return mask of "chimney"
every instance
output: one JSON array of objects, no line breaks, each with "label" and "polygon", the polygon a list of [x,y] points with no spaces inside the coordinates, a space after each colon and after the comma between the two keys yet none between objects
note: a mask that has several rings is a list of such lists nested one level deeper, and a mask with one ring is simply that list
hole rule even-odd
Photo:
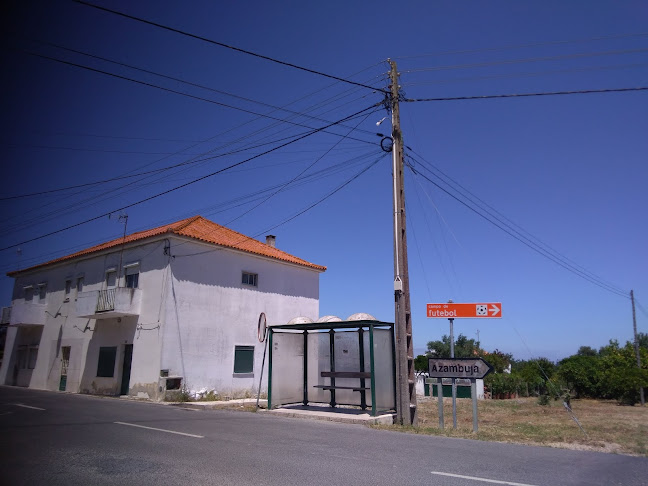
[{"label": "chimney", "polygon": [[274,248],[276,247],[276,236],[274,235],[267,235],[266,238],[266,244]]}]

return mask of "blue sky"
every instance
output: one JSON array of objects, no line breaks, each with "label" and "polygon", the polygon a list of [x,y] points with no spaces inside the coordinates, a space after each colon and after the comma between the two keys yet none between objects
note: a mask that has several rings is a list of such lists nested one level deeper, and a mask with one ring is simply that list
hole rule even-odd
[{"label": "blue sky", "polygon": [[[136,174],[192,161],[176,169],[38,196],[0,201],[2,225],[0,264],[1,273],[54,258],[120,235],[123,225],[106,217],[31,243],[17,244],[120,208],[259,154],[307,131],[346,117],[382,101],[380,92],[293,69],[68,1],[13,2],[3,19],[2,174],[4,198]],[[412,99],[637,87],[648,85],[648,7],[644,1],[542,2],[400,2],[395,10],[392,2],[104,2],[100,5],[251,51],[381,89],[386,87],[387,58],[397,60],[405,95]],[[402,103],[401,118],[407,152],[418,175],[436,167],[492,207],[571,261],[625,292],[633,289],[642,308],[637,309],[638,330],[648,333],[648,232],[646,225],[648,166],[648,91],[522,98]],[[348,315],[362,311],[393,322],[393,263],[391,162],[380,149],[377,132],[389,133],[390,121],[375,125],[387,113],[379,107],[324,133],[315,134],[208,179],[127,209],[129,232],[200,214],[248,235],[277,234],[277,247],[329,268],[320,278],[320,314]],[[504,233],[410,170],[406,178],[409,255],[415,350],[448,332],[447,320],[425,318],[425,302],[503,302],[503,319],[456,321],[456,332],[480,338],[483,347],[511,352],[520,360],[542,355],[555,360],[573,353],[583,344],[598,348],[612,338],[625,342],[633,335],[630,300],[603,289],[563,269]],[[0,277],[0,300],[9,305],[13,279]],[[136,80],[141,84],[33,55],[50,57]],[[147,70],[143,72],[81,54],[73,50]],[[348,183],[303,215],[280,224]],[[284,189],[246,214],[272,192],[273,186]]]}]

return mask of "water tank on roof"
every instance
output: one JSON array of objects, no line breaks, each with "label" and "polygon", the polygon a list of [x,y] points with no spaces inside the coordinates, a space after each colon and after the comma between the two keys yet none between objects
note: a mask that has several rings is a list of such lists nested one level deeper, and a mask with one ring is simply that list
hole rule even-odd
[{"label": "water tank on roof", "polygon": [[356,321],[371,320],[376,321],[377,319],[371,315],[366,313],[355,313],[348,317],[347,321]]},{"label": "water tank on roof", "polygon": [[311,319],[307,317],[303,316],[299,316],[292,319],[287,323],[290,324],[303,324],[312,323],[315,322]]}]

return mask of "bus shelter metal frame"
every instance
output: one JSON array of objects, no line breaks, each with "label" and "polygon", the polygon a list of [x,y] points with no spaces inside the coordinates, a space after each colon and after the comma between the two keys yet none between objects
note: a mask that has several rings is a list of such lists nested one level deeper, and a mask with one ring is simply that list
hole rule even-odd
[{"label": "bus shelter metal frame", "polygon": [[[330,351],[331,371],[335,371],[334,346],[334,335],[337,330],[356,330],[359,334],[360,343],[359,350],[359,359],[360,371],[364,371],[364,344],[363,333],[368,331],[369,335],[371,410],[371,415],[376,416],[379,411],[376,406],[375,375],[374,328],[384,329],[388,328],[391,332],[392,372],[392,382],[394,397],[394,406],[392,410],[395,410],[396,384],[396,360],[394,328],[394,323],[371,320],[361,320],[357,321],[341,321],[329,322],[273,325],[268,327],[269,335],[268,404],[268,410],[272,409],[272,380],[273,358],[273,334],[278,331],[302,331],[304,338],[303,374],[303,405],[307,406],[309,402],[308,397],[308,332],[315,332],[322,333],[328,330]],[[331,392],[331,406],[335,408],[335,392],[334,388]],[[361,406],[365,408],[365,402],[363,398]]]}]

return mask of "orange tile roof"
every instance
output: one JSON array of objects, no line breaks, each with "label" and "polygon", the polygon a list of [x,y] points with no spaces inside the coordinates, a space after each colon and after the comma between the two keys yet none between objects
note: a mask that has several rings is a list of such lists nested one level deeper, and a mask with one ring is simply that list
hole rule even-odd
[{"label": "orange tile roof", "polygon": [[327,267],[314,264],[294,256],[254,239],[220,225],[200,216],[195,216],[177,222],[151,229],[138,232],[104,243],[34,266],[25,269],[8,272],[7,275],[11,277],[28,270],[32,270],[115,247],[123,244],[142,240],[156,236],[170,233],[188,237],[217,245],[267,257],[282,261],[307,267],[324,272]]}]

